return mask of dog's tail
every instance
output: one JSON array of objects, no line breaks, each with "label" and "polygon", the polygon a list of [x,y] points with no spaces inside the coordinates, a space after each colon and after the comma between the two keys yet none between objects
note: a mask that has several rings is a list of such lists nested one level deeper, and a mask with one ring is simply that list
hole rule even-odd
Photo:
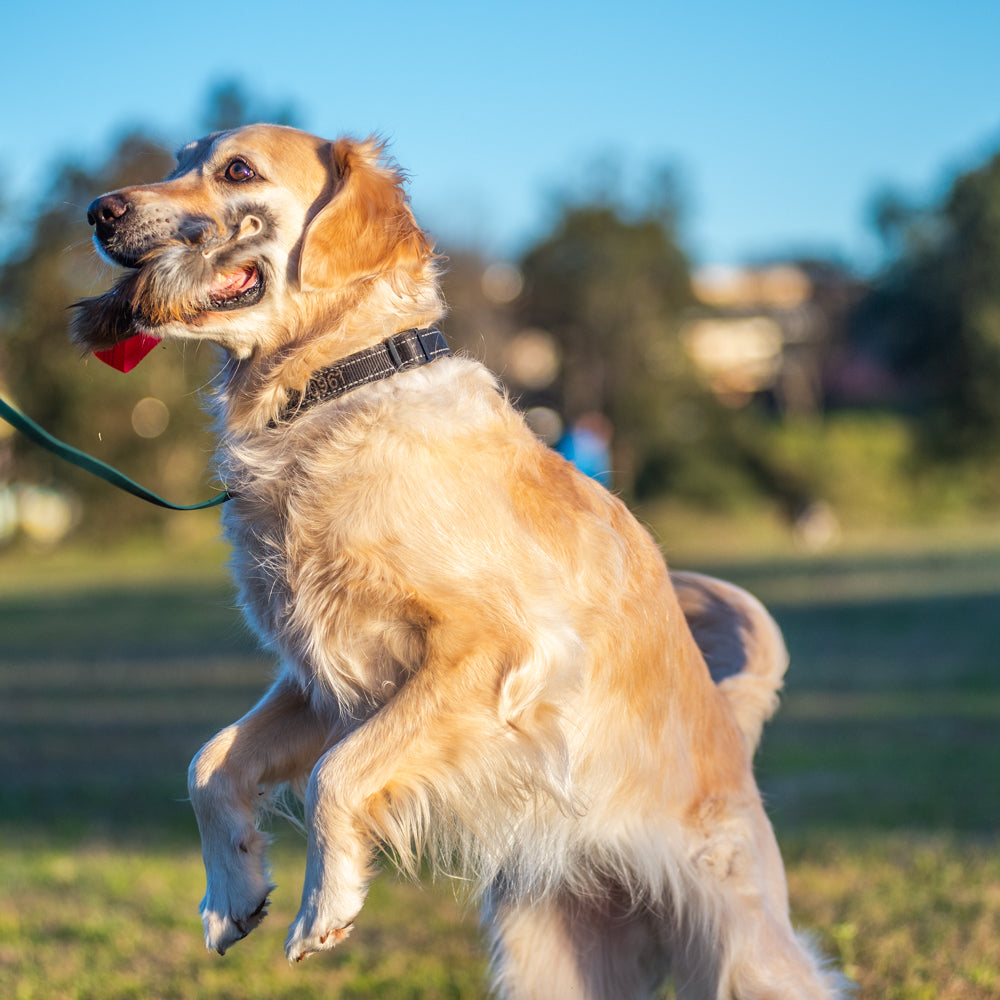
[{"label": "dog's tail", "polygon": [[759,742],[764,723],[774,714],[778,704],[778,696],[788,664],[788,654],[778,625],[758,600],[742,589],[732,584],[696,573],[671,572],[671,578],[683,613],[708,666],[713,679],[729,701],[750,752],[754,752]]}]

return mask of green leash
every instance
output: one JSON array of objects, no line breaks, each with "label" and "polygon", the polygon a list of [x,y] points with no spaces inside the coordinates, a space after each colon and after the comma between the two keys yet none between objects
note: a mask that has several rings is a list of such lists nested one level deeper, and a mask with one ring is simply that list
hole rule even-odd
[{"label": "green leash", "polygon": [[64,460],[147,502],[171,510],[183,511],[207,509],[221,504],[232,498],[228,491],[224,491],[207,501],[190,505],[178,505],[166,500],[132,480],[111,466],[64,443],[55,438],[13,407],[0,398],[0,417],[32,441]]}]

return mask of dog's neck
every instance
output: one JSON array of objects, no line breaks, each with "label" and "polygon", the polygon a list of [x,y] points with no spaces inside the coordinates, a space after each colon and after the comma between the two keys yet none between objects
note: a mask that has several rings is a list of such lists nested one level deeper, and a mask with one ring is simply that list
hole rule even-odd
[{"label": "dog's neck", "polygon": [[443,334],[436,327],[403,331],[369,348],[352,354],[334,364],[315,371],[303,391],[290,390],[286,405],[277,418],[269,423],[269,428],[293,420],[307,409],[319,403],[335,398],[363,385],[389,377],[401,371],[421,366],[451,353]]},{"label": "dog's neck", "polygon": [[230,357],[223,368],[223,385],[216,409],[230,434],[240,435],[262,433],[282,421],[289,404],[306,393],[310,381],[316,373],[340,366],[356,354],[373,351],[389,352],[383,345],[390,334],[434,328],[445,312],[438,285],[435,263],[430,260],[418,275],[383,275],[355,283],[330,296],[299,296],[286,312],[277,316],[270,336],[247,358]]}]

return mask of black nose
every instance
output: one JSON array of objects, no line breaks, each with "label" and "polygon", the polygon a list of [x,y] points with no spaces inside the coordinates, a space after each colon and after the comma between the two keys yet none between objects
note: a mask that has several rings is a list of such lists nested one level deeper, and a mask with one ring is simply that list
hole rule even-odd
[{"label": "black nose", "polygon": [[106,228],[111,226],[129,210],[129,204],[121,194],[113,193],[102,196],[90,204],[87,214],[88,224]]}]

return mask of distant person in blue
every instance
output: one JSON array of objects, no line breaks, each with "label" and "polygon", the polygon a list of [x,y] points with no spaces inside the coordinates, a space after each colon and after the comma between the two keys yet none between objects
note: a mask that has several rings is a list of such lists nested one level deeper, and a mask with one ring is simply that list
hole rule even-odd
[{"label": "distant person in blue", "polygon": [[610,489],[612,479],[610,446],[612,435],[610,422],[600,413],[592,412],[583,415],[577,419],[570,429],[559,441],[556,446],[557,451],[584,473]]}]

